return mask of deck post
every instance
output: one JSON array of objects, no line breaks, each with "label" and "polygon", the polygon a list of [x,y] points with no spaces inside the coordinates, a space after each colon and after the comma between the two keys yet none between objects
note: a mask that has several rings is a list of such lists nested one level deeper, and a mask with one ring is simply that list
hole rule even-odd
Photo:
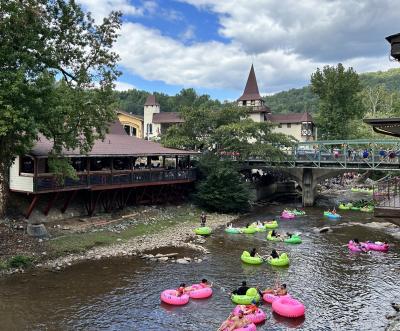
[{"label": "deck post", "polygon": [[57,198],[58,198],[59,192],[56,192],[54,195],[53,193],[44,211],[43,212],[45,216],[47,216],[53,205]]},{"label": "deck post", "polygon": [[67,198],[62,208],[61,209],[61,213],[65,213],[70,203],[73,199],[77,193],[77,190],[71,192],[70,193]]},{"label": "deck post", "polygon": [[35,207],[38,199],[39,197],[39,195],[35,194],[33,197],[33,198],[27,210],[25,217],[26,219],[30,219],[29,218]]}]

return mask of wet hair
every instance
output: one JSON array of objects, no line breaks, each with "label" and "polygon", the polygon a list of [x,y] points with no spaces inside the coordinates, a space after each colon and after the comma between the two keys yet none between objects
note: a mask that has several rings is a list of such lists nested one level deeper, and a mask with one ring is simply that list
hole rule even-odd
[{"label": "wet hair", "polygon": [[206,280],[205,278],[200,281],[203,283],[207,283],[207,278]]},{"label": "wet hair", "polygon": [[359,241],[356,237],[355,239],[354,237],[353,242],[358,243],[359,243]]},{"label": "wet hair", "polygon": [[185,287],[186,286],[185,283],[181,283],[179,287]]},{"label": "wet hair", "polygon": [[238,313],[240,315],[244,315],[244,314],[243,310],[239,310]]},{"label": "wet hair", "polygon": [[250,225],[250,223],[247,223],[246,226],[247,229]]},{"label": "wet hair", "polygon": [[285,290],[287,286],[285,285],[287,284],[282,284],[281,287],[283,287]]},{"label": "wet hair", "polygon": [[246,281],[242,281],[242,286],[247,286],[247,282]]},{"label": "wet hair", "polygon": [[254,253],[256,252],[256,248],[252,248],[251,253],[255,252]]},{"label": "wet hair", "polygon": [[272,236],[276,236],[276,231],[274,230],[272,230],[271,234]]},{"label": "wet hair", "polygon": [[276,249],[273,249],[272,252],[273,254],[277,254],[277,253]]}]

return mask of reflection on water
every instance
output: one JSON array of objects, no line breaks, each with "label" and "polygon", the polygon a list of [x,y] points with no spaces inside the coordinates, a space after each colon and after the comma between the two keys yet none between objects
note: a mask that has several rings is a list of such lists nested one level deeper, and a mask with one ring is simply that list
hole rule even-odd
[{"label": "reflection on water", "polygon": [[[356,226],[342,227],[329,234],[315,234],[311,227],[345,222],[349,219],[358,220],[365,214],[349,212],[342,222],[323,220],[320,210],[309,209],[309,216],[291,221],[280,221],[280,231],[301,232],[303,240],[302,245],[291,245],[266,241],[264,232],[253,235],[229,235],[221,231],[207,239],[206,246],[211,253],[203,263],[186,265],[155,263],[131,258],[115,259],[107,261],[93,261],[76,265],[60,273],[39,273],[14,276],[0,281],[0,311],[1,329],[10,330],[215,330],[234,307],[229,298],[229,291],[237,287],[244,280],[251,284],[266,287],[274,284],[276,280],[287,283],[290,293],[306,305],[306,317],[299,319],[287,319],[271,313],[270,305],[263,306],[269,317],[257,330],[285,330],[289,328],[300,328],[306,330],[382,330],[386,323],[384,315],[388,312],[390,302],[400,299],[399,266],[399,246],[393,246],[389,253],[358,254],[349,252],[344,245],[352,238],[393,241],[391,237],[375,230]],[[163,289],[176,287],[180,282],[193,283],[205,277],[214,282],[214,295],[208,300],[192,300],[185,307],[176,307],[160,304],[159,295]],[[262,254],[269,254],[272,248],[289,253],[291,264],[289,268],[273,268],[269,265],[253,266],[243,264],[239,258],[244,249],[248,250],[256,246]],[[278,212],[265,209],[240,220],[244,224],[253,220],[271,218]]]}]

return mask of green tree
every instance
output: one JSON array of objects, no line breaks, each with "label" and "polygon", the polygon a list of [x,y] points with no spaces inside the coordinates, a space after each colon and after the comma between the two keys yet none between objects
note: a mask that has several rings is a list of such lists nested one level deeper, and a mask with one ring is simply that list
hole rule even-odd
[{"label": "green tree", "polygon": [[[90,150],[95,140],[104,137],[109,123],[115,116],[113,109],[113,82],[119,74],[117,67],[118,55],[111,51],[120,27],[120,13],[112,12],[100,25],[96,25],[90,14],[85,14],[74,0],[28,0],[24,1],[11,0],[0,2],[0,141],[2,147],[0,151],[0,214],[4,213],[8,169],[16,156],[28,152],[39,135],[43,135],[54,143],[52,152],[53,160],[62,155],[63,149],[80,149],[83,154]],[[70,171],[56,162],[55,168],[64,168],[66,172]]]},{"label": "green tree", "polygon": [[322,70],[318,69],[311,77],[311,86],[312,90],[319,98],[319,111],[317,121],[320,139],[345,139],[349,137],[350,133],[350,123],[352,119],[361,118],[364,110],[359,93],[361,90],[361,86],[358,74],[351,68],[345,69],[343,65],[339,63],[337,67],[329,66],[325,66]]},{"label": "green tree", "polygon": [[243,182],[236,166],[230,161],[222,161],[218,158],[214,156],[206,156],[201,161],[199,165],[200,175],[200,179],[197,185],[194,197],[197,204],[211,211],[229,212],[246,211],[249,207],[250,192],[248,184]]}]

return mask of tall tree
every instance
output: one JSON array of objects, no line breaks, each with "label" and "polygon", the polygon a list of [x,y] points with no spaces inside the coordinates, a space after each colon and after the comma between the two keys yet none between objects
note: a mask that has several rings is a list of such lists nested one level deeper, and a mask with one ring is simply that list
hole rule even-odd
[{"label": "tall tree", "polygon": [[113,82],[119,74],[117,67],[118,55],[111,51],[120,27],[120,13],[114,11],[99,25],[95,23],[90,14],[85,14],[74,0],[11,0],[0,2],[0,141],[2,147],[0,151],[0,215],[4,211],[8,169],[16,156],[27,152],[41,133],[54,143],[52,155],[58,166],[63,149],[79,149],[84,153],[90,150],[95,140],[104,137],[108,124],[114,117],[112,92]]},{"label": "tall tree", "polygon": [[364,111],[360,96],[361,87],[358,74],[351,67],[346,70],[340,62],[337,67],[331,66],[325,66],[322,71],[318,68],[316,72],[311,75],[311,87],[313,92],[319,96],[319,111],[317,119],[319,134],[321,139],[345,139],[349,137],[350,133],[349,126],[351,120],[361,117]]}]

